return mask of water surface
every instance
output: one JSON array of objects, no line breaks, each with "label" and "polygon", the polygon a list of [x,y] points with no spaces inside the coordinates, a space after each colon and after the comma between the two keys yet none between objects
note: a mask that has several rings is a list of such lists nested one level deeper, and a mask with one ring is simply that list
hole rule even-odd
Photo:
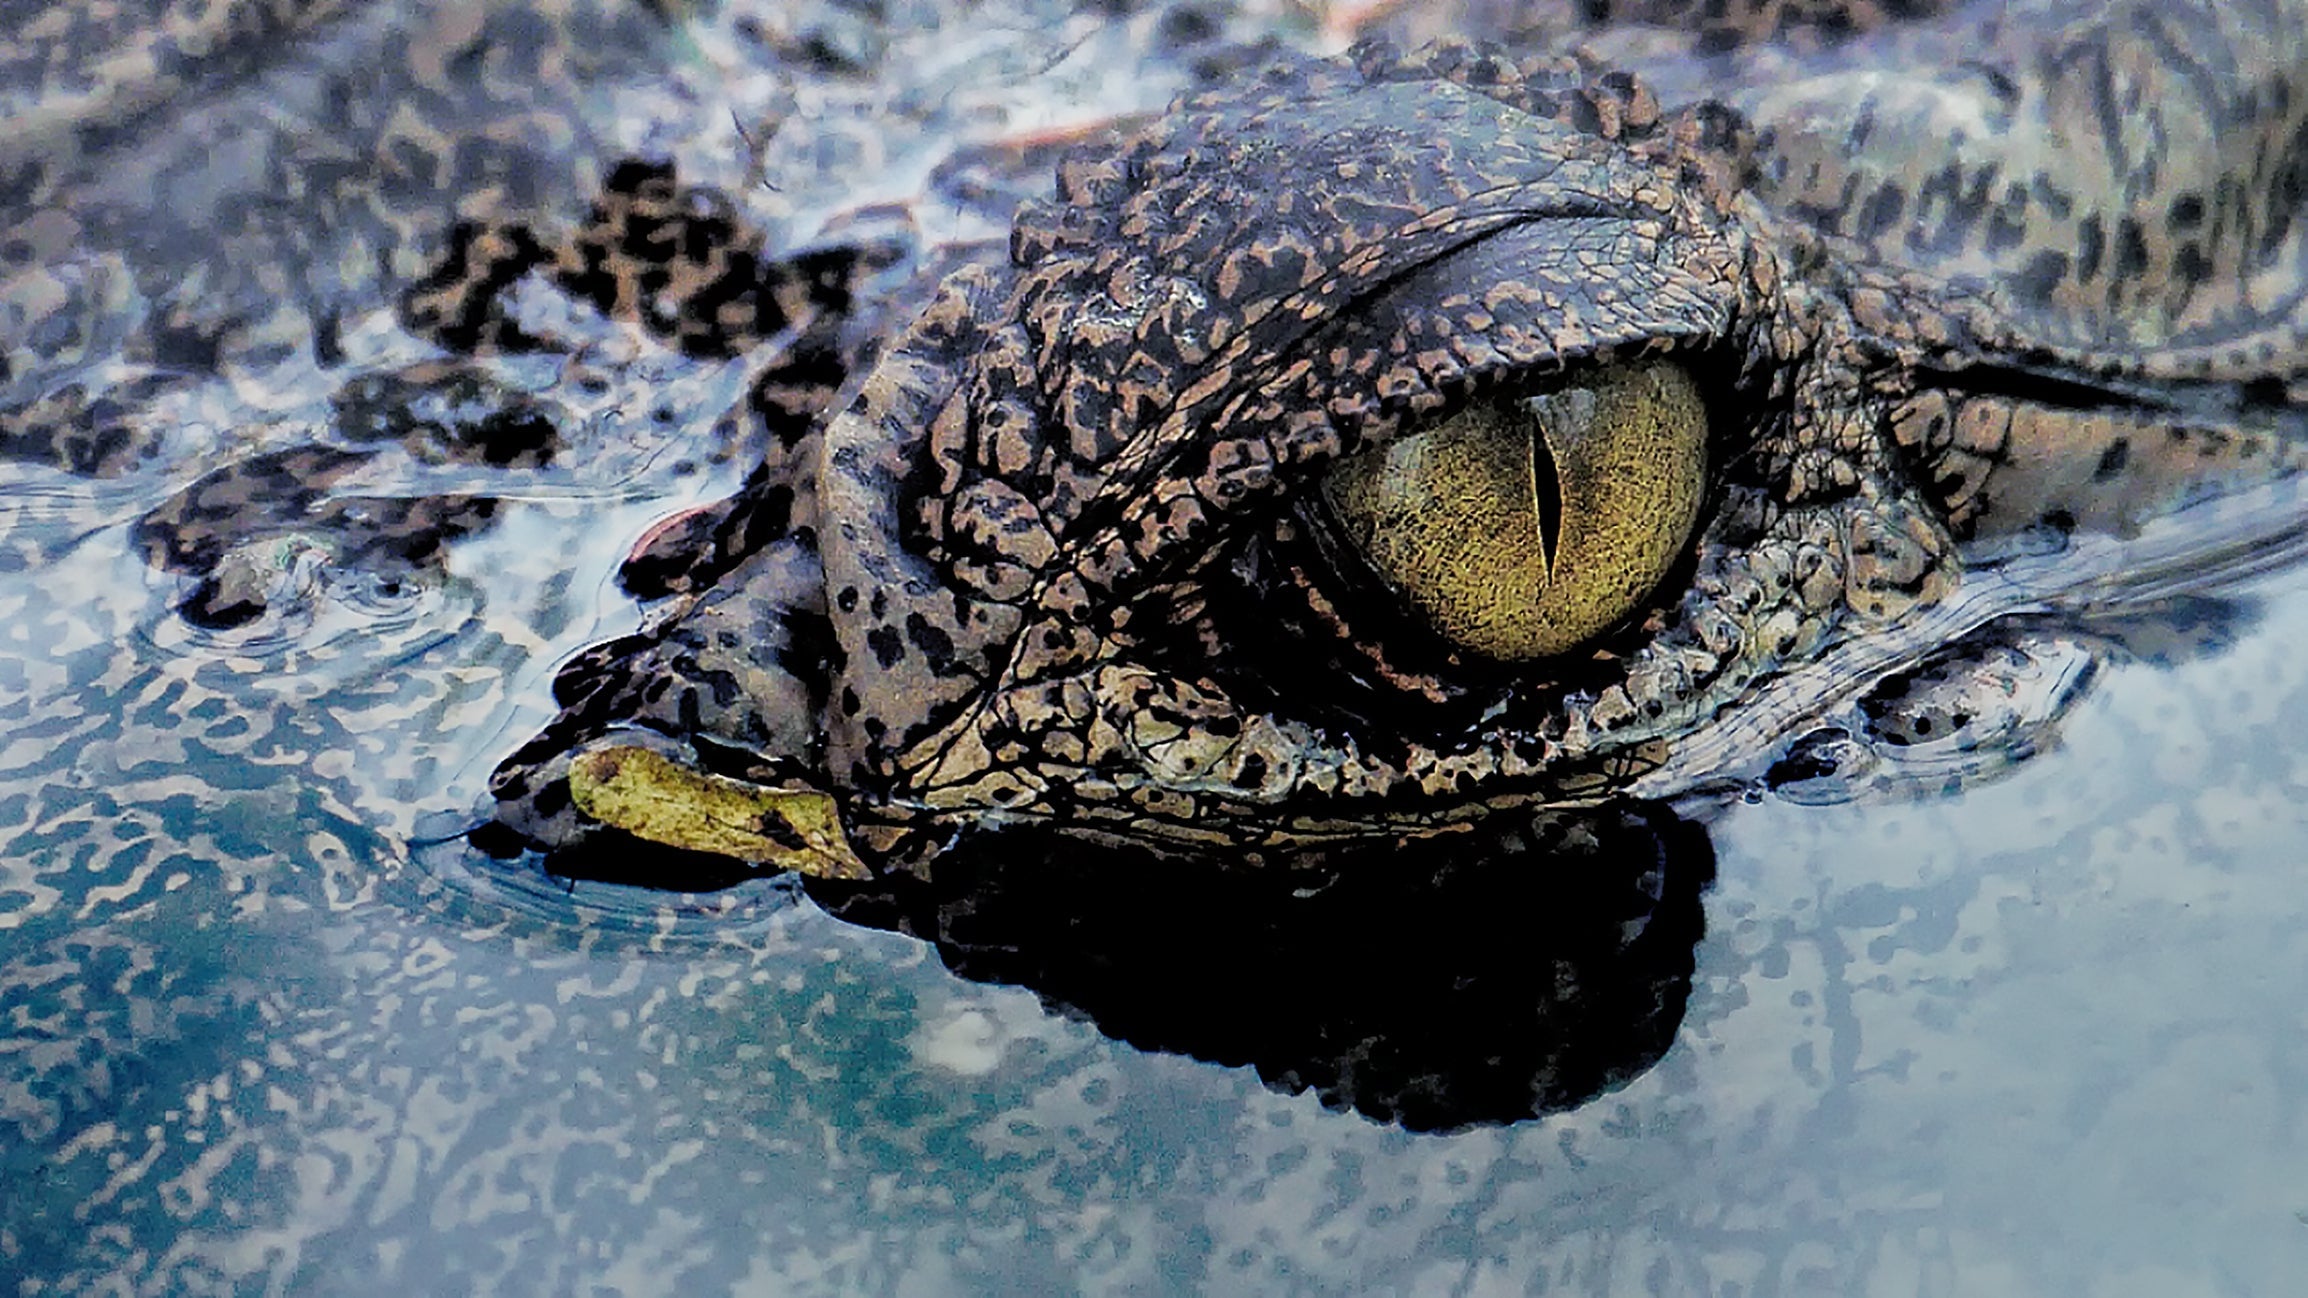
[{"label": "water surface", "polygon": [[[1123,1045],[1026,990],[959,979],[921,941],[839,922],[781,881],[672,902],[495,866],[441,838],[469,820],[489,768],[549,715],[553,667],[641,617],[610,577],[653,519],[734,486],[748,450],[705,433],[748,380],[745,360],[701,364],[580,319],[585,353],[490,363],[509,388],[555,394],[570,450],[529,477],[395,459],[364,489],[409,499],[489,483],[504,505],[435,572],[395,581],[318,568],[302,610],[218,630],[180,614],[189,580],[147,563],[134,522],[216,465],[327,434],[326,383],[298,356],[174,372],[137,415],[162,449],[127,472],[91,476],[21,459],[0,466],[0,1267],[23,1292],[1176,1294],[2261,1295],[2298,1292],[2308,1269],[2308,881],[2300,870],[2308,770],[2308,574],[2265,576],[2189,645],[2152,661],[2110,657],[2047,751],[1978,786],[1815,806],[1768,794],[1705,811],[1716,860],[1687,1008],[1657,1066],[1581,1107],[1510,1125],[1417,1134],[1262,1085],[1256,1072]],[[64,263],[81,284],[128,277],[97,317],[131,337],[171,302],[169,255],[124,238]],[[345,366],[382,372],[429,358],[374,302],[342,320]],[[714,48],[695,33],[641,59],[707,78]],[[93,348],[78,377],[125,386],[144,363]],[[797,224],[812,201],[799,180],[761,200]],[[615,68],[581,109],[621,123]],[[191,167],[165,139],[137,157]],[[197,289],[230,304],[230,274]]]}]

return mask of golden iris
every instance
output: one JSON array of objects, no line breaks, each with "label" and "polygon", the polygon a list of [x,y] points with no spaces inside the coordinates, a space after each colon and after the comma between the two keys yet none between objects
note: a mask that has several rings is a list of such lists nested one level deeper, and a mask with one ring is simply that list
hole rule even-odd
[{"label": "golden iris", "polygon": [[1609,630],[1640,610],[1687,544],[1705,492],[1707,421],[1704,402],[1692,378],[1675,363],[1650,362],[1604,369],[1546,394],[1470,409],[1430,428],[1338,463],[1325,478],[1322,491],[1343,532],[1380,576],[1455,645],[1494,660],[1516,662],[1569,652]]}]

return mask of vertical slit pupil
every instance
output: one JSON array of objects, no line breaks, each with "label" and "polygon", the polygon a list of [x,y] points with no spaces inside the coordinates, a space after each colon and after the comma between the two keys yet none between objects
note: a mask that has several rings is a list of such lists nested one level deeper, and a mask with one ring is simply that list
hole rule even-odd
[{"label": "vertical slit pupil", "polygon": [[1543,428],[1534,422],[1529,440],[1533,461],[1533,482],[1540,527],[1543,557],[1550,575],[1558,552],[1562,516],[1562,494],[1558,469]]}]

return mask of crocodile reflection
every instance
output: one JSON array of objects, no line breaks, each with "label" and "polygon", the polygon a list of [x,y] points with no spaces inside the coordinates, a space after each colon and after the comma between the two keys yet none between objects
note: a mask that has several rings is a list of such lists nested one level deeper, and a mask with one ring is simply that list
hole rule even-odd
[{"label": "crocodile reflection", "polygon": [[[1254,1069],[1269,1087],[1420,1132],[1511,1122],[1576,1106],[1647,1071],[1674,1041],[1686,1008],[1715,856],[1705,829],[1660,807],[1623,804],[1572,814],[1503,817],[1472,832],[1399,850],[1362,847],[1278,870],[1231,867],[1212,860],[1157,860],[1128,845],[1091,845],[1046,829],[972,834],[944,853],[932,878],[806,879],[808,895],[835,916],[932,942],[948,969],[970,980],[1015,985],[1139,1048]],[[727,860],[605,840],[555,861],[574,877],[635,878],[697,890],[736,881]]]}]

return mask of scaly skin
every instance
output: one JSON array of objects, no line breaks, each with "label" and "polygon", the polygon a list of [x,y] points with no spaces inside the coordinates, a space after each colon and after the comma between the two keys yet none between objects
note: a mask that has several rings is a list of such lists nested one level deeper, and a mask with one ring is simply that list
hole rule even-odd
[{"label": "scaly skin", "polygon": [[[1019,213],[1007,263],[963,267],[810,431],[773,453],[747,500],[776,495],[779,520],[689,574],[695,600],[563,674],[563,716],[497,773],[502,820],[529,840],[570,848],[595,835],[564,784],[570,753],[636,744],[728,777],[830,795],[869,861],[922,866],[960,831],[1030,822],[1187,853],[1307,862],[1338,846],[1449,834],[1493,815],[1700,789],[1754,766],[1799,723],[2007,611],[2057,597],[2004,569],[2019,538],[2133,537],[2179,505],[2293,471],[2305,332],[2298,211],[2308,167],[2308,95],[2284,40],[2304,14],[2207,8],[2201,23],[2150,5],[2087,17],[2013,10],[1987,64],[1953,57],[1984,34],[1961,17],[1885,34],[1897,71],[1771,48],[1723,53],[1725,31],[1627,41],[1626,59],[1724,78],[1679,105],[1589,53],[1518,61],[1456,49],[1274,67],[1257,82],[1191,99],[1121,143],[1063,164],[1056,197]],[[1582,654],[1501,671],[1421,640],[1386,610],[1343,606],[1304,538],[1304,505],[1326,465],[1472,404],[1641,356],[1671,356],[1699,378],[1711,411],[1714,481],[1701,535],[1650,611]],[[2266,511],[2204,531],[2204,564],[2282,534],[2293,513]]]},{"label": "scaly skin", "polygon": [[[1612,9],[1667,25],[1584,31],[1542,8],[1517,50],[1589,48],[1480,103],[1447,74],[1362,76],[1195,45],[1098,68],[1126,84],[1222,92],[1134,144],[1091,140],[1064,203],[1029,213],[1026,269],[974,240],[1050,179],[1041,147],[963,138],[920,185],[925,246],[880,272],[882,223],[820,210],[981,111],[924,52],[997,27],[977,8],[843,72],[809,62],[811,6],[623,3],[183,4],[52,4],[0,38],[0,533],[0,1167],[0,1271],[55,1292],[364,1289],[568,1292],[637,1272],[666,1287],[874,1289],[976,1267],[1000,1291],[1035,1252],[1146,1265],[1212,1226],[1205,1275],[1240,1288],[1236,1245],[1334,1287],[1429,1283],[1429,1243],[1529,1253],[1529,1284],[1600,1286],[1694,1189],[1692,1289],[1812,1273],[1825,1238],[1853,1292],[1909,1282],[1916,1243],[1983,1271],[2082,1217],[2012,1246],[1975,1173],[2015,1147],[2075,1161],[2080,1113],[2167,1219],[2172,1166],[2199,1170],[2202,1253],[2290,1229],[2287,1203],[2224,1211],[2257,1169],[2287,1172],[2281,996],[2250,997],[2286,959],[2284,721],[2217,727],[2286,699],[2287,680],[2203,677],[2151,731],[2156,780],[2056,783],[2073,839],[2004,845],[1966,801],[1889,818],[1929,844],[1920,887],[1843,841],[1717,911],[1702,1014],[1684,1031],[1709,836],[1652,808],[1483,811],[1742,782],[1818,724],[1897,704],[1885,733],[1963,748],[1981,725],[1959,683],[2016,655],[1997,618],[2028,609],[2081,618],[2264,562],[2300,509],[2247,492],[2162,517],[2193,492],[2274,477],[2298,433],[2298,70],[2250,62],[2295,47],[2300,15],[2202,6],[2074,18],[2022,4],[1899,26],[1846,5]],[[1316,471],[1309,461],[1174,532],[1214,449],[1265,446],[1254,408],[1168,427],[1198,381],[1095,346],[1165,302],[1243,329],[1228,381],[1306,360],[1340,447],[1385,436],[1386,397],[1257,309],[1129,220],[1189,205],[1177,172],[1105,172],[1100,160],[1197,148],[1196,178],[1252,196],[1198,238],[1256,240],[1285,190],[1340,238],[1357,220],[1310,124],[1383,116],[1364,101],[1490,113],[1499,149],[1411,158],[1384,201],[1432,212],[1424,187],[1506,172],[1560,222],[1540,155],[1581,177],[1597,264],[1685,289],[1611,318],[1702,364],[1719,425],[1705,528],[1649,616],[1575,664],[1460,680],[1383,604],[1319,613],[1319,553],[1277,540]],[[959,972],[1025,983],[1151,1049],[1196,1052],[1391,1120],[1446,1126],[1577,1104],[1685,1040],[1701,1078],[1518,1135],[1419,1149],[1103,1042],[756,888],[602,909],[599,894],[493,895],[530,877],[424,846],[541,703],[540,667],[598,635],[600,551],[648,533],[627,585],[664,604],[651,636],[597,650],[567,685],[594,689],[507,778],[534,788],[608,728],[717,770],[822,791],[876,865],[931,861],[927,904],[812,884],[851,917],[912,927]],[[1523,217],[1310,327],[1374,355],[1454,278],[1527,285],[1570,264],[1507,256]],[[1296,756],[1353,750],[1381,799],[1195,786],[1175,768],[1231,758],[1239,717],[1270,717]],[[1599,360],[1602,277],[1563,292],[1588,335],[1525,301],[1526,346]],[[996,1072],[963,1084],[911,1052],[991,1016],[1013,1037]],[[1111,446],[1056,416],[1105,369],[1151,396]],[[1328,873],[1194,872],[1084,835],[1227,859],[1261,837]],[[2135,1274],[2144,1252],[2051,1250],[2015,1270],[2049,1289]],[[733,506],[664,518],[696,471],[740,454],[763,465]],[[2218,1124],[2166,1123],[2171,1095],[2258,1096]],[[1404,774],[1422,746],[1471,772],[1465,792],[1426,792]],[[1075,387],[1014,393],[1032,420],[997,432],[998,384],[1023,371]],[[2024,696],[1966,762],[2030,751]],[[585,827],[520,795],[505,816],[563,843]],[[1526,775],[1477,744],[1485,728],[1537,733]],[[1087,665],[1021,637],[1030,616],[1081,635]],[[1563,1197],[1620,1184],[1614,1236]],[[2259,829],[2276,836],[2257,890],[2230,858]],[[925,584],[840,600],[871,563]],[[1750,833],[1731,860],[1744,879],[1787,865]],[[1398,14],[1409,35],[1465,26],[1454,10]],[[1292,81],[1331,87],[1249,124]],[[1880,1174],[1816,1178],[1810,1150]],[[1084,782],[1094,743],[1129,760]],[[822,98],[787,113],[781,72]],[[1098,566],[1116,536],[1138,573]],[[2173,924],[2160,964],[2137,935]]]}]

